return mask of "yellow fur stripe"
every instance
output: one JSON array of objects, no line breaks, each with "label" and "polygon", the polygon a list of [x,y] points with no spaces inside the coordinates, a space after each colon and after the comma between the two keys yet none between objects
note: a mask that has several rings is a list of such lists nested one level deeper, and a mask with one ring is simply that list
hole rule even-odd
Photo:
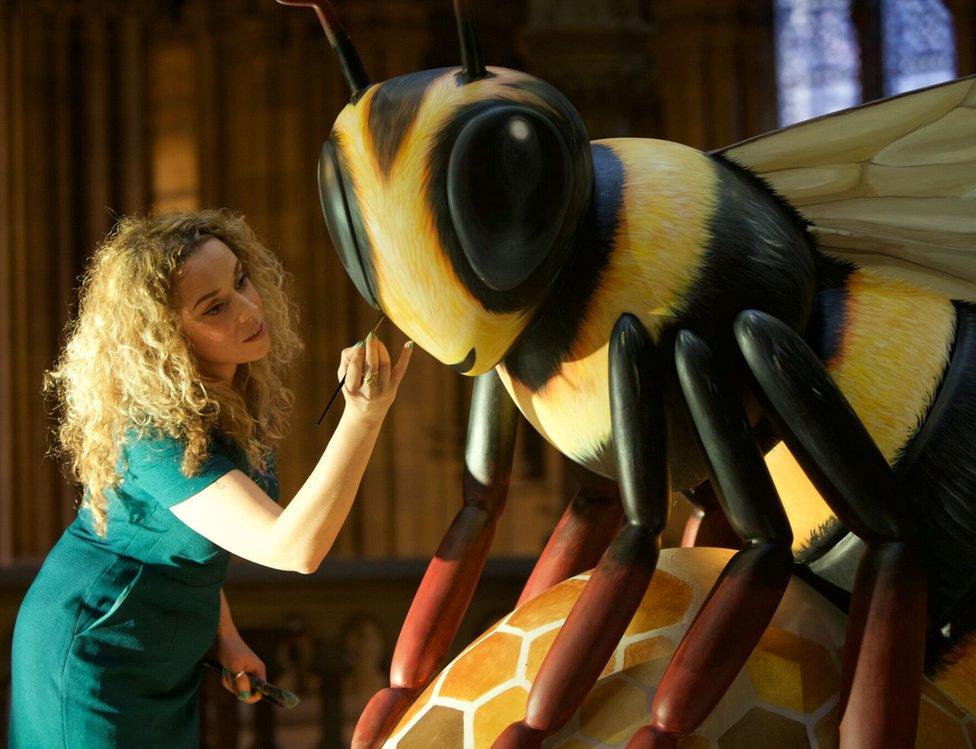
[{"label": "yellow fur stripe", "polygon": [[668,142],[646,139],[611,139],[598,142],[614,150],[624,167],[624,195],[611,258],[589,306],[576,342],[554,378],[535,394],[512,380],[501,365],[498,374],[530,422],[562,452],[596,472],[609,476],[614,475],[613,457],[607,451],[610,440],[608,369],[608,342],[614,324],[624,312],[638,316],[654,337],[696,276],[708,239],[707,222],[714,204],[715,169],[707,157],[694,149]]},{"label": "yellow fur stripe", "polygon": [[[920,419],[925,416],[940,383],[954,339],[955,313],[953,305],[943,296],[895,281],[883,279],[859,269],[849,279],[846,321],[839,352],[828,364],[828,371],[845,395],[888,461],[892,463],[911,436]],[[793,528],[795,549],[801,548],[814,532],[834,515],[784,445],[780,443],[765,459]]]},{"label": "yellow fur stripe", "polygon": [[784,443],[780,441],[765,457],[765,461],[778,494],[789,519],[794,539],[793,546],[794,552],[803,549],[817,532],[835,516]]},{"label": "yellow fur stripe", "polygon": [[893,462],[926,412],[935,395],[950,354],[955,328],[955,310],[950,300],[941,294],[880,277],[864,270],[857,270],[849,279],[845,327],[838,353],[828,364],[829,371],[889,463]]}]

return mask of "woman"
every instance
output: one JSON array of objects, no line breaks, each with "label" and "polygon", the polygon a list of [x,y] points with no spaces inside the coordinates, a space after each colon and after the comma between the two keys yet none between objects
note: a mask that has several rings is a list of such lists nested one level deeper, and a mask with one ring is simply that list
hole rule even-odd
[{"label": "woman", "polygon": [[299,348],[293,307],[286,297],[282,267],[240,219],[225,212],[206,211],[123,220],[94,254],[81,287],[78,317],[69,328],[68,344],[47,382],[62,406],[59,443],[84,494],[78,516],[52,550],[22,604],[13,635],[11,747],[197,746],[199,735],[197,697],[203,655],[214,645],[217,658],[235,676],[224,685],[251,703],[247,673],[264,679],[265,666],[239,637],[221,589],[230,552],[266,566],[305,573],[314,571],[330,548],[348,512],[384,418],[410,360],[409,341],[393,368],[385,347],[374,337],[343,351],[338,374],[344,381],[345,411],[317,466],[284,510],[279,505],[273,447],[284,434],[292,394],[281,385],[283,371]]}]

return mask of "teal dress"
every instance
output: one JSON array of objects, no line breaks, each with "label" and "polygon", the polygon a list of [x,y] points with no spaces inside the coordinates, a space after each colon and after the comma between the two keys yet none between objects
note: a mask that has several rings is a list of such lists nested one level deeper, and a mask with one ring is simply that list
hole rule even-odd
[{"label": "teal dress", "polygon": [[[104,539],[93,531],[90,511],[83,509],[51,551],[21,605],[13,636],[10,742],[12,749],[98,747],[195,747],[199,745],[198,689],[202,676],[202,659],[213,644],[219,619],[219,596],[230,555],[179,521],[169,508],[202,490],[235,467],[249,473],[242,454],[231,441],[217,436],[208,459],[194,477],[186,478],[180,470],[184,446],[170,438],[130,440],[123,448],[122,484],[108,495],[108,531]],[[273,459],[264,475],[250,475],[274,499],[279,495]]]}]

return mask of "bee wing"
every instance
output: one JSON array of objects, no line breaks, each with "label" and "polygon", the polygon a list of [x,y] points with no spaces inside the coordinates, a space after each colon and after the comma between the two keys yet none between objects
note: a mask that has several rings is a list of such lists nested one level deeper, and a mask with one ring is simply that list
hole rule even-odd
[{"label": "bee wing", "polygon": [[976,75],[834,113],[760,136],[722,150],[721,154],[754,171],[804,216],[824,253],[898,279],[937,290],[956,299],[976,302]]}]

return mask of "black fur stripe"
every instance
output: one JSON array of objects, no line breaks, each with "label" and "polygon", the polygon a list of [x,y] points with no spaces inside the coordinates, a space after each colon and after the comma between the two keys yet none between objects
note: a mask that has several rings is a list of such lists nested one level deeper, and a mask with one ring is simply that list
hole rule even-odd
[{"label": "black fur stripe", "polygon": [[420,109],[426,91],[436,80],[453,69],[441,68],[399,76],[376,86],[377,90],[372,95],[367,122],[378,164],[384,176],[388,175],[405,136],[410,130]]},{"label": "black fur stripe", "polygon": [[739,165],[713,155],[716,171],[715,208],[708,222],[709,238],[697,278],[680,305],[678,327],[690,329],[709,341],[719,356],[737,358],[731,330],[736,315],[742,310],[755,309],[769,313],[801,332],[806,329],[816,289],[816,250],[800,217],[761,180]]},{"label": "black fur stripe", "polygon": [[[929,584],[929,638],[926,660],[930,671],[951,657],[953,647],[976,631],[976,307],[958,301],[956,336],[949,366],[923,425],[895,469],[905,487],[918,528]],[[947,623],[951,633],[946,637],[939,632]]]},{"label": "black fur stripe", "polygon": [[505,366],[511,376],[533,391],[540,390],[556,372],[578,336],[589,302],[600,283],[601,275],[613,250],[614,237],[619,223],[625,185],[625,173],[619,157],[606,145],[591,144],[595,185],[591,205],[580,226],[569,261],[562,275],[562,281],[534,321],[505,358]]}]

